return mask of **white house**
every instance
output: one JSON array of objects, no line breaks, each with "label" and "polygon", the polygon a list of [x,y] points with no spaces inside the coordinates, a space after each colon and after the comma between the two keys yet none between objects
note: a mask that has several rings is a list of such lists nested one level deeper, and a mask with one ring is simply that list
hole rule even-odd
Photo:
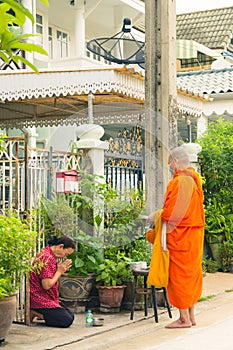
[{"label": "white house", "polygon": [[[23,4],[33,13],[36,20],[34,26],[28,20],[23,31],[40,34],[35,40],[47,50],[48,57],[33,53],[29,58],[36,64],[40,71],[39,76],[28,69],[18,70],[13,70],[8,69],[0,71],[0,128],[4,130],[10,135],[15,135],[25,129],[30,130],[32,138],[32,145],[47,147],[51,145],[56,149],[67,150],[70,140],[75,138],[75,126],[85,123],[92,122],[103,125],[106,129],[118,130],[122,124],[134,125],[144,120],[144,70],[137,64],[126,66],[110,62],[87,50],[86,43],[95,38],[108,38],[121,31],[124,18],[130,18],[133,26],[132,33],[138,41],[145,41],[145,36],[142,27],[145,20],[144,15],[144,1],[138,0],[50,0],[49,8],[38,0],[22,0]],[[211,79],[212,84],[211,91],[206,91],[202,78],[200,84],[194,77],[204,78],[204,73],[179,73],[177,80],[177,89],[178,115],[183,126],[185,121],[189,130],[190,120],[194,120],[197,125],[198,132],[203,130],[203,117],[213,114],[214,110],[219,113],[217,100],[223,98],[217,87],[219,80]],[[198,43],[193,43],[191,53],[202,52],[211,56],[211,50]],[[229,90],[224,91],[224,99],[229,96]],[[221,57],[216,51],[213,55],[215,59]],[[128,49],[122,45],[122,52]],[[221,73],[218,79],[223,80]],[[231,104],[231,95],[228,104]],[[217,75],[212,72],[210,76]]]},{"label": "white house", "polygon": [[[36,21],[33,27],[29,20],[23,30],[28,33],[36,33],[41,34],[34,40],[48,51],[48,58],[35,53],[28,57],[40,69],[40,75],[35,74],[27,69],[10,71],[9,69],[0,71],[1,86],[0,91],[0,128],[5,129],[9,135],[15,134],[17,129],[30,128],[33,134],[37,135],[37,145],[42,146],[52,145],[56,148],[67,149],[69,141],[75,137],[75,130],[74,126],[93,121],[99,124],[112,124],[116,122],[132,122],[136,123],[143,110],[144,94],[144,81],[142,69],[138,66],[138,72],[134,72],[133,67],[126,69],[123,64],[113,64],[92,53],[86,49],[86,42],[97,37],[109,37],[122,30],[123,18],[129,17],[134,24],[143,18],[144,12],[144,3],[139,0],[133,0],[129,1],[117,0],[110,1],[106,0],[99,1],[93,0],[86,1],[82,0],[71,1],[67,0],[51,0],[48,8],[38,0],[23,0],[22,3],[33,13]],[[136,38],[144,41],[144,34],[132,29]],[[62,130],[57,129],[57,125],[63,125]]]}]

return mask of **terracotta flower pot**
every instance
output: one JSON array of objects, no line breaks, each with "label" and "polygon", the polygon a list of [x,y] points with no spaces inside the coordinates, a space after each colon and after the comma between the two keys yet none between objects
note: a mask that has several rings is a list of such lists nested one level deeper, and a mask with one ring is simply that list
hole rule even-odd
[{"label": "terracotta flower pot", "polygon": [[105,307],[115,308],[119,308],[121,305],[124,293],[124,289],[127,287],[125,285],[117,286],[105,286],[97,285],[96,287],[98,290],[99,299],[100,303],[100,306]]}]

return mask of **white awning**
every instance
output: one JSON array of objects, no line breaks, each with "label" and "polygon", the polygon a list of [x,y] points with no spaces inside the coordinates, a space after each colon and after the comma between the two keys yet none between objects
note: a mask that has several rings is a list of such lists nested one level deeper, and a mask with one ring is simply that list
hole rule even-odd
[{"label": "white awning", "polygon": [[0,72],[0,101],[13,101],[13,100],[37,98],[41,97],[64,96],[77,94],[80,95],[88,95],[90,92],[94,94],[97,93],[102,94],[106,93],[114,95],[115,94],[119,94],[127,98],[131,98],[143,102],[144,100],[144,79],[140,74],[136,73],[132,70],[112,68],[113,69],[80,70],[82,71],[74,70],[60,71],[44,70],[37,74],[33,72],[26,71],[8,72]]},{"label": "white awning", "polygon": [[186,114],[191,115],[195,117],[200,117],[202,114],[202,100],[197,98],[193,98],[188,96],[184,94],[179,94],[178,92],[177,97],[177,103],[179,110],[180,113],[182,114]]},{"label": "white awning", "polygon": [[[86,117],[88,105],[88,93],[93,93],[95,106],[105,105],[108,110],[101,114],[101,120],[111,113],[113,103],[120,104],[135,105],[132,111],[132,115],[142,114],[145,92],[144,76],[140,73],[125,68],[111,68],[79,70],[44,70],[39,74],[29,71],[20,70],[16,71],[0,71],[0,126],[9,125],[15,127],[22,124],[31,126],[42,125],[58,125],[60,121],[67,121],[75,116],[73,123],[78,120],[81,124]],[[193,73],[179,74],[177,81],[177,102],[179,113],[199,117],[203,114],[207,116],[228,114],[233,116],[233,94],[232,89],[233,69],[223,69]],[[127,115],[127,108],[122,108],[120,115]]]},{"label": "white awning", "polygon": [[228,115],[233,117],[233,93],[229,93],[227,94],[213,94],[211,98],[211,102],[207,103],[203,103],[202,110],[203,110],[203,114],[208,117],[212,115],[216,115],[219,116],[224,115]]},{"label": "white awning", "polygon": [[216,59],[218,58],[221,59],[222,55],[214,50],[210,49],[207,47],[197,42],[196,41],[183,39],[184,40],[178,39],[180,40],[176,40],[176,58],[179,59],[184,59],[197,58],[197,53],[199,52]]}]

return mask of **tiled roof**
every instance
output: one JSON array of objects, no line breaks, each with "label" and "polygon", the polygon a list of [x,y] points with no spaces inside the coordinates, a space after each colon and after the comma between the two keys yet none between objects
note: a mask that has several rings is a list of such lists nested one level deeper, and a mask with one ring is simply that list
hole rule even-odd
[{"label": "tiled roof", "polygon": [[233,31],[233,5],[232,7],[228,7],[209,10],[189,13],[181,14],[177,15],[176,27],[176,31],[177,39],[184,39],[193,40],[197,42],[206,46],[211,49],[219,49],[223,50],[226,46],[231,35]]},{"label": "tiled roof", "polygon": [[190,72],[182,73],[177,74],[177,85],[178,91],[183,92],[189,93],[190,95],[194,95],[199,96],[208,95],[218,93],[222,93],[233,92],[233,68],[223,68],[225,69],[210,70],[194,72]]},{"label": "tiled roof", "polygon": [[[202,11],[180,14],[176,16],[176,39],[182,39],[193,40],[211,49],[220,50],[221,53],[227,45],[230,45],[229,40],[231,40],[231,35],[233,31],[233,6],[231,7],[227,7],[221,8]],[[145,32],[145,26],[143,22],[137,23],[134,27],[140,31]],[[233,47],[232,50],[233,53]]]}]

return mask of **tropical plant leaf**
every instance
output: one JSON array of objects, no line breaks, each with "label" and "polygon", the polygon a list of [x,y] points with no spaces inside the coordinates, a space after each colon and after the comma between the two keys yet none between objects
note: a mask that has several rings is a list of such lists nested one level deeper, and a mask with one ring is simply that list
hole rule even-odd
[{"label": "tropical plant leaf", "polygon": [[[28,17],[34,25],[34,18],[31,12],[27,9],[21,4],[14,0],[2,0],[3,5],[4,4],[8,4],[16,14],[16,19],[21,19],[21,25],[23,25],[25,21],[25,17]],[[45,3],[46,0],[40,0]]]},{"label": "tropical plant leaf", "polygon": [[0,59],[1,57],[3,61],[7,63],[9,63],[9,56],[7,56],[4,52],[0,50]]},{"label": "tropical plant leaf", "polygon": [[44,55],[48,55],[46,51],[40,46],[36,44],[25,42],[15,42],[17,43],[12,43],[10,46],[11,49],[20,49],[24,51],[31,52],[37,52]]},{"label": "tropical plant leaf", "polygon": [[41,2],[45,4],[47,6],[49,6],[49,1],[47,0],[41,0]]},{"label": "tropical plant leaf", "polygon": [[12,56],[12,60],[17,63],[20,61],[29,67],[35,72],[38,74],[39,74],[39,72],[36,66],[29,61],[23,57],[19,55],[18,56],[14,55],[16,56]]}]

